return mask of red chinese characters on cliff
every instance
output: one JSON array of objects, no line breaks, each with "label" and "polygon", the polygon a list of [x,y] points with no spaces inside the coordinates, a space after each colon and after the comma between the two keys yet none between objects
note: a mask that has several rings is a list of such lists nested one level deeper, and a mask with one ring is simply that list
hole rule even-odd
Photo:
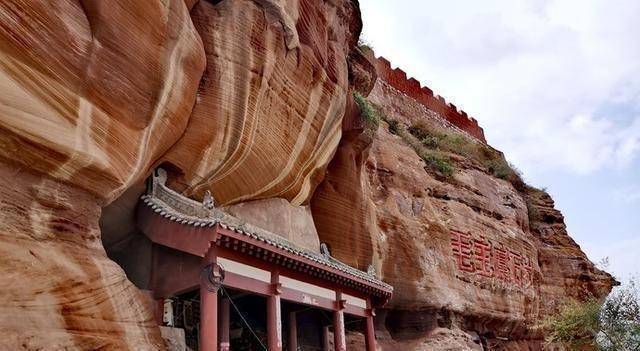
[{"label": "red chinese characters on cliff", "polygon": [[455,258],[456,266],[459,271],[470,273],[486,278],[494,278],[510,286],[522,288],[527,288],[531,286],[532,282],[532,263],[530,258],[520,253],[510,249],[501,244],[495,244],[488,241],[482,236],[474,237],[470,234],[455,231],[451,231],[451,245],[453,257]]}]

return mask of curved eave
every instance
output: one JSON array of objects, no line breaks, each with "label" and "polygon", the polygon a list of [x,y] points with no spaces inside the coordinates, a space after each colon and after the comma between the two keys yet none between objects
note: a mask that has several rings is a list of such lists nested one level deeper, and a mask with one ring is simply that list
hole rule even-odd
[{"label": "curved eave", "polygon": [[181,214],[166,204],[154,198],[150,195],[142,195],[138,213],[138,221],[141,229],[151,240],[158,244],[170,247],[202,257],[208,249],[211,243],[248,254],[277,265],[284,266],[291,269],[356,290],[375,297],[379,300],[377,304],[382,305],[389,300],[393,292],[393,288],[389,285],[366,273],[349,266],[333,258],[322,255],[297,247],[283,238],[269,238],[262,235],[229,225],[216,218],[195,218]]}]

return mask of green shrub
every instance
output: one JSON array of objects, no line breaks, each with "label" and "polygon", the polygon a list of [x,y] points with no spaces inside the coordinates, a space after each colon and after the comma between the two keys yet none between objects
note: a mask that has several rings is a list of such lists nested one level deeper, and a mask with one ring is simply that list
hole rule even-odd
[{"label": "green shrub", "polygon": [[466,137],[460,134],[443,134],[443,137],[441,137],[440,148],[444,150],[464,156],[468,158],[481,159],[481,154],[482,156],[484,146],[482,144],[476,143],[470,140]]},{"label": "green shrub", "polygon": [[556,314],[546,319],[543,323],[543,327],[548,330],[547,343],[560,343],[572,350],[585,349],[594,349],[594,338],[597,333],[598,327],[599,312],[601,305],[594,297],[585,302],[580,302],[573,299],[564,302],[560,307]]},{"label": "green shrub", "polygon": [[426,167],[441,174],[443,176],[448,178],[452,176],[454,171],[454,167],[447,156],[440,151],[425,148],[421,140],[417,138],[409,131],[399,126],[397,130],[397,135],[404,139],[407,144],[413,148],[417,155],[421,157],[426,164]]},{"label": "green shrub", "polygon": [[611,293],[603,303],[594,298],[590,298],[583,302],[572,300],[567,301],[561,305],[557,313],[545,319],[542,325],[547,331],[547,343],[559,343],[571,350],[629,351],[634,350],[640,350],[640,293],[633,279],[624,286],[617,288]]},{"label": "green shrub", "polygon": [[360,109],[361,115],[363,117],[364,121],[373,125],[378,126],[379,124],[380,118],[377,112],[370,102],[362,95],[358,92],[353,92],[353,95],[356,102]]},{"label": "green shrub", "polygon": [[368,136],[373,136],[378,128],[381,119],[375,107],[363,96],[357,92],[353,92],[354,99],[360,110],[360,114],[364,122],[365,132]]},{"label": "green shrub", "polygon": [[431,131],[424,122],[415,122],[408,130],[411,134],[420,140],[425,147],[432,149],[436,149],[461,155],[469,158],[480,159],[481,160],[484,146],[483,145],[472,141],[463,135],[455,133],[439,133]]},{"label": "green shrub", "polygon": [[489,172],[498,178],[502,179],[506,179],[515,172],[509,167],[509,166],[506,160],[502,158],[495,158],[491,159],[483,160],[484,165],[489,171]]},{"label": "green shrub", "polygon": [[420,155],[422,159],[426,162],[428,166],[445,176],[448,177],[452,176],[453,172],[454,172],[454,168],[450,161],[441,154],[433,152],[422,152]]},{"label": "green shrub", "polygon": [[421,139],[421,143],[426,147],[431,149],[435,149],[439,148],[441,141],[441,137],[433,135],[429,135]]},{"label": "green shrub", "polygon": [[[419,121],[412,124],[407,130],[409,135],[419,140],[422,146],[432,150],[457,154],[467,158],[475,160],[484,166],[488,172],[496,177],[509,181],[517,190],[522,191],[526,190],[526,185],[522,179],[519,171],[512,165],[508,163],[500,152],[484,144],[472,140],[468,137],[459,133],[440,133],[430,130],[428,125],[424,121]],[[446,171],[448,167],[442,167]],[[433,162],[433,160],[427,162]]]}]

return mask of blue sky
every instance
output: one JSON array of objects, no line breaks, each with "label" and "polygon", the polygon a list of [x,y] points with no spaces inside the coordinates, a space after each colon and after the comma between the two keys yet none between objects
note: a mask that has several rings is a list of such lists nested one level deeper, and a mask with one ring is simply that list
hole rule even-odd
[{"label": "blue sky", "polygon": [[571,235],[595,262],[609,257],[609,271],[623,281],[640,272],[640,19],[640,1],[632,0],[486,0],[482,1],[360,0],[364,24],[363,38],[373,46],[376,53],[390,59],[393,67],[397,66],[476,118],[484,128],[489,143],[505,152],[508,159],[520,169],[530,184],[547,188],[564,214]]}]

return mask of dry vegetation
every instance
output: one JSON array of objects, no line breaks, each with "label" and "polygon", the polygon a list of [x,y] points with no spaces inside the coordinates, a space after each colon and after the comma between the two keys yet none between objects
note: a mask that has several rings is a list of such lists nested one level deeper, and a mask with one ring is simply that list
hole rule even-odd
[{"label": "dry vegetation", "polygon": [[526,192],[527,188],[518,170],[512,165],[507,162],[502,153],[483,143],[478,142],[461,133],[450,131],[436,131],[425,123],[420,121],[413,124],[408,127],[396,120],[387,116],[377,107],[360,94],[355,91],[354,98],[361,111],[361,115],[365,124],[367,133],[375,133],[381,121],[387,122],[389,132],[401,137],[424,161],[427,169],[444,178],[451,178],[455,172],[456,166],[451,156],[459,155],[475,162],[489,173],[496,177],[509,181],[518,191]]}]

